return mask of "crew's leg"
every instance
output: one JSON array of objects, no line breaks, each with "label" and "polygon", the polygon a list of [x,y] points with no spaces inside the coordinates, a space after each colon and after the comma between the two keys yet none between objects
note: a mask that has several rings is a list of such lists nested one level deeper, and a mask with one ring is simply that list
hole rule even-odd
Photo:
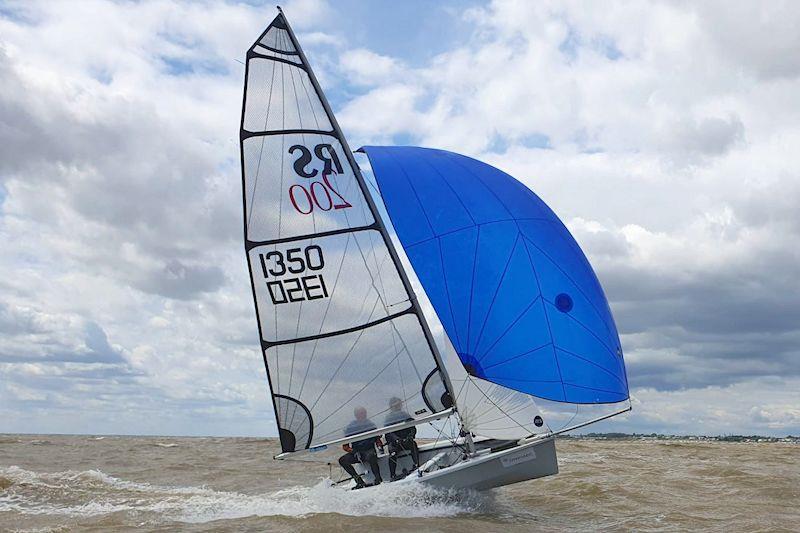
[{"label": "crew's leg", "polygon": [[414,466],[418,467],[420,463],[419,460],[419,449],[417,444],[415,440],[411,437],[408,448],[410,449]]},{"label": "crew's leg", "polygon": [[366,457],[365,458],[370,467],[374,477],[374,484],[380,484],[382,481],[377,455],[373,450],[365,452]]},{"label": "crew's leg", "polygon": [[359,462],[354,453],[350,452],[341,456],[338,461],[340,466],[355,480],[358,486],[362,486],[365,484],[363,479],[355,470],[352,465]]},{"label": "crew's leg", "polygon": [[390,454],[388,459],[389,465],[390,474],[390,478],[393,482],[396,478],[397,456],[398,452],[402,449],[399,445],[398,440],[394,434],[387,434],[386,437],[388,446],[389,454]]},{"label": "crew's leg", "polygon": [[389,448],[390,452],[388,459],[389,468],[390,474],[390,479],[394,480],[396,476],[397,456],[397,449],[391,444]]}]

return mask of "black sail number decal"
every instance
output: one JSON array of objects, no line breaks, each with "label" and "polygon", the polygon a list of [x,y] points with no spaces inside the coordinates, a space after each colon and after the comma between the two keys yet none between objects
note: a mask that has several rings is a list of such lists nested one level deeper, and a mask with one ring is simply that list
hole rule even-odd
[{"label": "black sail number decal", "polygon": [[329,297],[329,292],[322,273],[314,273],[323,269],[325,264],[322,248],[317,245],[310,245],[303,248],[291,248],[284,251],[276,250],[259,254],[259,259],[268,292],[274,305],[320,299]]}]

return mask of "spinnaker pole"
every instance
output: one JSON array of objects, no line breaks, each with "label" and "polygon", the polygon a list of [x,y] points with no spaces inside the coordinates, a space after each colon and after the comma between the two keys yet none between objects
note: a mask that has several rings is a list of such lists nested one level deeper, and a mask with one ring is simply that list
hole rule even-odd
[{"label": "spinnaker pole", "polygon": [[[312,69],[308,68],[307,73],[335,132],[353,170],[355,178],[361,191],[364,196],[392,260],[398,272],[405,289],[408,293],[413,312],[417,317],[431,351],[442,375],[444,384],[453,403],[452,408],[457,411],[455,403],[455,392],[446,369],[442,358],[410,281],[402,265],[397,252],[357,163],[325,95]],[[303,64],[310,65],[307,58],[281,8],[277,6],[291,40]]]}]

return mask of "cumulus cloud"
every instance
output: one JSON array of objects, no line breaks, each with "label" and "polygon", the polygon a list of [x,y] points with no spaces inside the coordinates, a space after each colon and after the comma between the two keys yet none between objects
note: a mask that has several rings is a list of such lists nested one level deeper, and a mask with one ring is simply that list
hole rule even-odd
[{"label": "cumulus cloud", "polygon": [[[470,31],[446,50],[410,61],[399,42],[394,52],[372,50],[367,39],[354,44],[349,36],[380,30],[348,27],[348,20],[323,1],[300,0],[285,7],[354,147],[366,143],[411,143],[454,150],[486,160],[524,181],[557,211],[585,249],[606,290],[620,328],[636,405],[621,427],[676,432],[749,429],[782,434],[797,426],[800,330],[800,210],[800,163],[795,156],[800,144],[799,9],[791,3],[755,4],[647,2],[595,5],[501,0],[451,16]],[[275,13],[269,8],[225,3],[120,3],[97,0],[89,2],[9,2],[0,9],[0,395],[10,430],[217,433],[273,432],[241,241],[240,184],[237,136],[244,52]],[[704,419],[690,413],[702,403]]]}]

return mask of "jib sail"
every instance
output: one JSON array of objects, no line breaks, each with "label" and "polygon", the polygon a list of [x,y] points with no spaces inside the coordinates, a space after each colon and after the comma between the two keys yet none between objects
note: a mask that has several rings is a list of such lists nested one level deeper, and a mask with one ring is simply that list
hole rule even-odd
[{"label": "jib sail", "polygon": [[404,412],[419,420],[450,408],[448,385],[417,302],[410,295],[410,288],[348,147],[300,47],[284,17],[280,13],[248,51],[240,135],[243,180],[245,244],[263,351],[283,452],[291,452],[342,440],[357,408],[366,408],[368,418],[378,429],[397,421],[390,413],[390,403],[401,399]]}]

